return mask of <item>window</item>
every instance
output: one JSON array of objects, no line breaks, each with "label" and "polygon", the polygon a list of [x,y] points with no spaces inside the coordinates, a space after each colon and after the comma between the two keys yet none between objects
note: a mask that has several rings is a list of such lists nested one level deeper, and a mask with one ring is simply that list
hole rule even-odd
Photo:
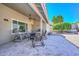
[{"label": "window", "polygon": [[13,20],[13,32],[12,30],[13,33],[20,32],[26,32],[28,28],[27,29],[27,24],[25,23]]},{"label": "window", "polygon": [[17,21],[13,21],[13,33],[17,32],[18,28]]},{"label": "window", "polygon": [[25,23],[19,22],[18,21],[19,31],[20,32],[25,32]]}]

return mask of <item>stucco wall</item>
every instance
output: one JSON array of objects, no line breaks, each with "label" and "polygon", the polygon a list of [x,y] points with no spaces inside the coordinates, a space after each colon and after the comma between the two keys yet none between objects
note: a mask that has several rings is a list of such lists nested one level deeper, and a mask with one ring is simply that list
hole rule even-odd
[{"label": "stucco wall", "polygon": [[46,24],[43,20],[42,24],[43,22],[42,28],[43,26],[43,30],[45,33],[46,29]]},{"label": "stucco wall", "polygon": [[40,18],[39,20],[35,20],[32,27],[32,31],[38,31],[36,30],[40,29]]},{"label": "stucco wall", "polygon": [[[32,31],[36,31],[40,29],[41,29],[40,25],[41,27],[40,20],[40,19],[36,20],[35,20],[32,26]],[[46,23],[43,21],[42,20],[42,29],[45,33],[46,27]]]},{"label": "stucco wall", "polygon": [[46,24],[46,29],[48,34],[50,31],[50,25],[48,24]]},{"label": "stucco wall", "polygon": [[[26,22],[28,24],[29,23],[28,19],[29,18],[19,13],[14,10],[9,8],[2,4],[0,4],[0,44],[13,40],[11,38],[11,20],[14,19],[15,19]],[[4,21],[4,18],[8,19],[8,21]],[[31,25],[28,26],[30,32],[30,27],[29,26]]]}]

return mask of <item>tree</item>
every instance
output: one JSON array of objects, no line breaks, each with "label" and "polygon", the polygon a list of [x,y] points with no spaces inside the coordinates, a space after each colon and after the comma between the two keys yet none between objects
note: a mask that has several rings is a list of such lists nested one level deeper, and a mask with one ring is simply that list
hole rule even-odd
[{"label": "tree", "polygon": [[63,23],[58,23],[53,25],[53,30],[57,30],[63,32],[65,30],[70,30],[72,25],[71,23],[65,22],[61,22]]},{"label": "tree", "polygon": [[63,21],[63,16],[57,16],[58,22],[58,23],[62,23]]},{"label": "tree", "polygon": [[56,24],[57,22],[57,17],[55,16],[53,16],[52,22],[54,23],[52,24]]},{"label": "tree", "polygon": [[63,21],[63,16],[54,16],[52,20],[53,24],[60,23],[64,22]]}]

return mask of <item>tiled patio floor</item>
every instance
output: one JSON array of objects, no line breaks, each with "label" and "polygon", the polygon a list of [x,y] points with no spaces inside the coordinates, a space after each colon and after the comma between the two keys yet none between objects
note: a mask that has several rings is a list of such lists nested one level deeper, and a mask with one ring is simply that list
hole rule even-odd
[{"label": "tiled patio floor", "polygon": [[56,36],[52,35],[47,37],[49,38],[46,40],[44,40],[45,44],[44,48],[43,46],[39,46],[34,48],[31,47],[31,41],[24,40],[21,42],[10,42],[4,45],[0,46],[0,55],[3,56],[1,55],[6,56],[4,55],[9,56],[29,56],[27,55],[31,56],[34,55],[39,56],[37,55],[44,56],[70,56],[74,55],[75,56],[79,55],[79,48],[78,48],[67,41],[64,37],[60,36]]}]

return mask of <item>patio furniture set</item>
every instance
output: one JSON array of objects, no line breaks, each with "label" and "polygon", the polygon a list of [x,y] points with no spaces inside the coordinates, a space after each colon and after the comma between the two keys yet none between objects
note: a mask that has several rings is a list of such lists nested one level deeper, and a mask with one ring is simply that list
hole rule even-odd
[{"label": "patio furniture set", "polygon": [[44,39],[46,36],[45,37],[46,33],[44,31],[42,34],[39,32],[30,32],[32,33],[27,32],[25,33],[14,33],[16,34],[12,35],[13,37],[12,38],[14,42],[22,41],[22,40],[26,39],[31,41],[32,43],[32,47],[36,47],[36,45],[37,47],[36,42],[40,42],[41,46],[44,46],[45,45],[43,39],[44,41]]}]

